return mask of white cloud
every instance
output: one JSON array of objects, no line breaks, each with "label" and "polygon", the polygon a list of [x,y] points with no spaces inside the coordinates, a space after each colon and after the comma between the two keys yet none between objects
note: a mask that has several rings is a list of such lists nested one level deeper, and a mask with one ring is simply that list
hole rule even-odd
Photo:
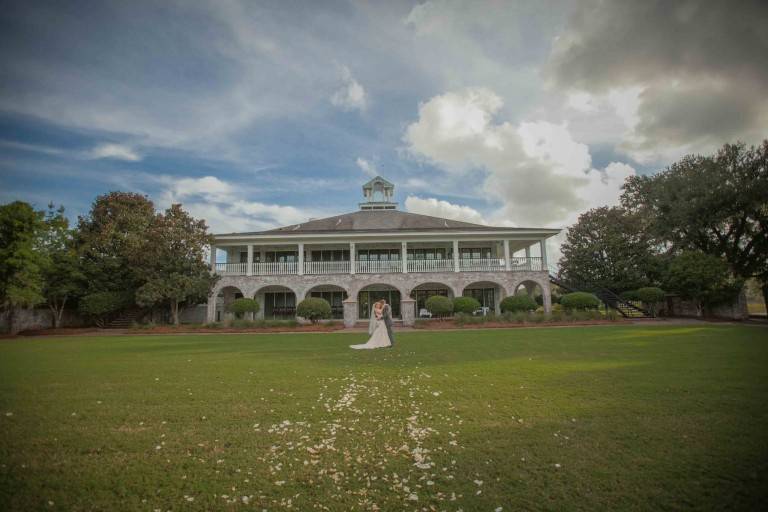
[{"label": "white cloud", "polygon": [[105,143],[99,145],[84,153],[84,157],[88,159],[113,159],[129,161],[140,161],[143,157],[130,147],[124,145],[113,143]]},{"label": "white cloud", "polygon": [[367,175],[371,177],[378,176],[379,172],[374,163],[360,157],[356,159],[357,166]]},{"label": "white cloud", "polygon": [[447,201],[434,198],[423,198],[416,196],[408,196],[405,201],[406,208],[409,212],[443,218],[479,224],[487,224],[481,213],[470,207],[451,203]]},{"label": "white cloud", "polygon": [[218,233],[259,231],[307,221],[310,217],[319,215],[293,207],[252,201],[247,198],[247,189],[211,176],[199,178],[185,177],[161,176],[156,179],[161,184],[162,189],[158,196],[158,206],[167,207],[175,203],[182,203],[185,209],[197,218],[205,219],[212,231]]},{"label": "white cloud", "polygon": [[418,120],[407,127],[404,139],[410,154],[437,166],[451,175],[469,181],[480,180],[488,199],[502,205],[492,216],[495,222],[511,225],[533,226],[544,225],[562,226],[575,220],[579,213],[589,208],[616,201],[623,179],[635,171],[629,165],[616,163],[603,170],[593,169],[588,147],[574,140],[565,124],[555,124],[543,121],[523,122],[518,125],[494,120],[503,104],[501,98],[492,91],[484,88],[471,88],[438,95],[420,106]]},{"label": "white cloud", "polygon": [[367,93],[362,85],[353,77],[351,72],[347,66],[340,66],[341,82],[340,88],[336,90],[330,99],[332,104],[346,111],[356,110],[363,111],[366,109],[368,101]]}]

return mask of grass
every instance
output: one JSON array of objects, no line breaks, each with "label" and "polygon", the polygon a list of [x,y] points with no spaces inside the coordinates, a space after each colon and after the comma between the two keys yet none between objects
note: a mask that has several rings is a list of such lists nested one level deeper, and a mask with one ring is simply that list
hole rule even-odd
[{"label": "grass", "polygon": [[563,510],[758,509],[768,497],[768,330],[760,327],[701,324],[693,326],[621,326],[402,333],[394,350],[354,351],[346,347],[363,339],[364,334],[192,335],[20,339],[0,343],[0,510],[210,510],[214,509],[297,510]]}]

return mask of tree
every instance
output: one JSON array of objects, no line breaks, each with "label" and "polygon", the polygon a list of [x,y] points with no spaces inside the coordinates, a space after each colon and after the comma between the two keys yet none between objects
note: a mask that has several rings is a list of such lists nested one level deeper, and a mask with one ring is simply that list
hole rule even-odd
[{"label": "tree", "polygon": [[81,314],[88,316],[94,319],[97,326],[103,327],[108,317],[116,312],[129,306],[133,303],[134,296],[131,292],[108,291],[90,293],[82,297],[79,303],[78,308]]},{"label": "tree", "polygon": [[318,320],[330,318],[332,313],[331,307],[328,301],[322,298],[314,297],[303,299],[297,306],[296,311],[297,316],[308,319],[313,323],[317,323]]},{"label": "tree", "polygon": [[559,276],[564,282],[578,285],[588,285],[606,288],[619,292],[649,284],[657,279],[658,267],[654,240],[644,232],[641,217],[630,214],[625,210],[617,207],[600,207],[588,211],[579,217],[577,222],[567,230],[566,239],[561,248],[563,256],[559,263]]},{"label": "tree", "polygon": [[155,219],[154,204],[146,197],[139,194],[123,192],[111,192],[96,198],[88,215],[79,217],[76,243],[82,260],[83,270],[88,282],[88,293],[107,291],[134,293],[145,281],[142,276],[144,258],[148,243],[148,235]]},{"label": "tree", "polygon": [[38,242],[38,249],[44,256],[43,276],[44,282],[42,293],[52,314],[54,328],[59,328],[65,306],[72,300],[83,294],[86,288],[86,283],[74,242],[74,235],[64,214],[64,207],[56,209],[50,203],[44,222],[44,228]]},{"label": "tree", "polygon": [[656,309],[658,304],[664,300],[666,294],[661,288],[655,287],[644,287],[637,290],[636,293],[637,298],[643,303],[648,305],[651,315],[656,317]]},{"label": "tree", "polygon": [[671,254],[683,251],[699,251],[725,260],[733,274],[742,279],[757,277],[761,282],[764,298],[768,299],[768,139],[757,147],[747,147],[741,143],[724,145],[714,156],[687,156],[658,174],[631,177],[627,180],[622,198],[622,206],[646,219],[649,234],[666,243]]},{"label": "tree", "polygon": [[743,285],[743,281],[733,277],[725,260],[716,256],[705,254],[699,251],[684,251],[671,259],[666,271],[665,278],[666,287],[680,295],[682,298],[695,301],[698,315],[702,315],[704,308],[731,300],[736,296]]},{"label": "tree", "polygon": [[134,258],[138,265],[137,274],[145,282],[136,291],[136,300],[139,305],[147,307],[165,305],[169,307],[175,325],[179,324],[180,309],[186,305],[201,303],[207,298],[218,277],[212,274],[204,260],[205,248],[214,242],[204,221],[194,219],[178,204],[174,204],[163,213],[156,215],[145,234],[146,242],[142,252]]},{"label": "tree", "polygon": [[45,301],[42,293],[43,279],[41,268],[45,262],[39,252],[34,249],[43,224],[43,213],[35,210],[27,203],[17,201],[0,206],[0,306],[9,311],[9,325],[11,334],[18,333],[18,326],[15,320],[18,309],[33,307]]}]

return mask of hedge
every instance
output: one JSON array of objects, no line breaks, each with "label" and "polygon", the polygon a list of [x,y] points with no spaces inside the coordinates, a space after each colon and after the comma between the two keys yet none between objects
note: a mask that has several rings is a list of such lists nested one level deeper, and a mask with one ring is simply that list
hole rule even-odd
[{"label": "hedge", "polygon": [[438,317],[442,317],[450,315],[453,311],[453,302],[447,297],[438,295],[434,295],[426,300],[425,307],[431,314]]},{"label": "hedge", "polygon": [[500,306],[502,313],[510,312],[529,311],[533,311],[537,309],[538,305],[535,300],[526,295],[508,296],[502,300]]},{"label": "hedge", "polygon": [[467,297],[461,296],[453,299],[453,311],[456,313],[463,313],[471,315],[476,311],[481,308],[481,304],[476,298],[472,297]]},{"label": "hedge", "polygon": [[303,318],[308,319],[313,323],[317,323],[318,320],[330,318],[332,313],[331,306],[327,300],[320,298],[313,297],[302,300],[298,305],[296,309],[296,315]]},{"label": "hedge", "polygon": [[593,294],[585,292],[574,292],[562,296],[560,303],[567,310],[577,310],[594,309],[598,307],[601,301]]}]

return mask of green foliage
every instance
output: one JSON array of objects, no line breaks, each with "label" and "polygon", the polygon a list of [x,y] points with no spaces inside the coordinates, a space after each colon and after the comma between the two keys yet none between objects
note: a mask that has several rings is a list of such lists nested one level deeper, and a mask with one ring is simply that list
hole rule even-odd
[{"label": "green foliage", "polygon": [[78,308],[81,313],[94,319],[98,325],[102,325],[107,317],[116,312],[129,306],[133,303],[133,298],[130,292],[96,292],[82,297],[79,302]]},{"label": "green foliage", "polygon": [[30,308],[44,302],[43,289],[44,280],[42,270],[46,263],[44,256],[35,248],[43,228],[43,213],[35,211],[28,203],[17,201],[0,206],[0,307],[10,310],[10,333],[15,334],[18,328],[14,321],[15,311],[20,308]]},{"label": "green foliage", "polygon": [[593,294],[585,292],[574,292],[561,296],[561,305],[567,310],[580,310],[593,309],[598,307],[601,301]]},{"label": "green foliage", "polygon": [[640,301],[640,299],[638,294],[638,290],[627,290],[619,294],[620,298],[626,301]]},{"label": "green foliage", "polygon": [[700,315],[703,311],[702,308],[716,305],[734,299],[743,285],[742,281],[733,277],[725,260],[719,257],[695,251],[686,251],[670,259],[665,276],[665,283],[667,288],[685,299],[697,301]]},{"label": "green foliage", "polygon": [[502,300],[500,306],[502,312],[534,311],[538,306],[534,299],[531,298],[527,295],[508,296]]},{"label": "green foliage", "polygon": [[617,207],[600,207],[588,211],[580,216],[577,223],[568,229],[566,239],[561,248],[563,256],[559,263],[560,268],[559,276],[563,281],[577,285],[588,284],[615,290],[623,290],[636,288],[654,280],[659,272],[654,239],[644,231],[642,217]]},{"label": "green foliage", "polygon": [[142,277],[147,250],[151,248],[148,237],[155,218],[154,205],[147,197],[139,194],[122,192],[113,192],[96,197],[89,214],[78,218],[77,245],[82,259],[83,269],[88,281],[88,292],[113,291],[125,291],[133,293],[146,281],[146,277]]},{"label": "green foliage", "polygon": [[453,312],[453,302],[448,297],[437,295],[427,298],[425,305],[426,308],[433,316],[440,317],[450,316]]},{"label": "green foliage", "polygon": [[666,294],[661,288],[655,287],[644,287],[637,290],[638,299],[648,306],[651,315],[656,316],[657,305],[664,300]]},{"label": "green foliage", "polygon": [[239,316],[248,313],[256,314],[260,310],[260,306],[259,302],[255,299],[249,298],[240,298],[235,300],[227,307],[228,311],[232,312]]},{"label": "green foliage", "polygon": [[453,311],[456,313],[462,313],[466,314],[471,315],[481,307],[481,303],[477,299],[473,297],[467,297],[461,296],[453,298]]},{"label": "green foliage", "polygon": [[213,243],[213,238],[208,232],[204,221],[195,219],[182,209],[180,205],[176,204],[154,217],[146,236],[147,243],[141,254],[136,256],[139,268],[138,275],[145,282],[139,288],[136,294],[137,302],[146,307],[165,305],[170,308],[174,324],[179,325],[179,310],[184,306],[204,302],[219,277],[210,273],[204,258],[205,248]]},{"label": "green foliage", "polygon": [[296,315],[309,320],[314,323],[321,319],[326,319],[331,317],[332,313],[331,307],[328,301],[322,298],[314,297],[303,299],[297,306],[296,311]]}]

